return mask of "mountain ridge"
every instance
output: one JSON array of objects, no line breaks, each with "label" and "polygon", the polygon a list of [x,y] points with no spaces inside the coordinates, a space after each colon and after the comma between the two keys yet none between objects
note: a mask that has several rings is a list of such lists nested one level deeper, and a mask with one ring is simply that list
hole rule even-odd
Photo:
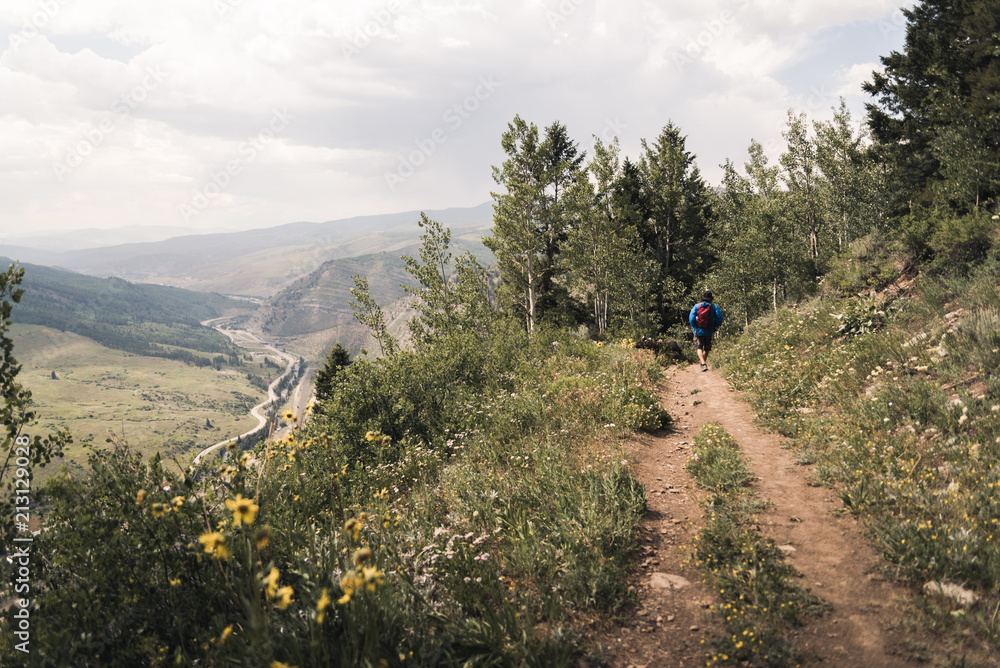
[{"label": "mountain ridge", "polygon": [[[95,276],[115,276],[132,282],[157,283],[201,291],[257,297],[269,297],[330,259],[403,247],[419,235],[419,210],[398,213],[355,217],[318,223],[298,222],[246,231],[183,236],[156,242],[147,242],[61,252],[0,245],[0,255],[12,255],[20,260]],[[464,228],[488,227],[492,219],[492,202],[472,207],[425,211],[428,216],[449,227]]]}]

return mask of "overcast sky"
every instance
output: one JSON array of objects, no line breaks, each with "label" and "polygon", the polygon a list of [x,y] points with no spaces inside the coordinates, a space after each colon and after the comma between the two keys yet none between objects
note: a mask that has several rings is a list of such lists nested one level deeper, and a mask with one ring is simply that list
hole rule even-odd
[{"label": "overcast sky", "polygon": [[653,140],[668,119],[679,125],[708,183],[718,183],[726,157],[742,165],[751,137],[763,142],[776,158],[788,108],[825,120],[843,95],[860,121],[866,99],[860,88],[882,56],[903,46],[904,24],[897,0],[394,0],[357,1],[267,0],[2,0],[0,33],[8,35],[0,60],[0,237],[14,237],[25,231],[153,225],[232,230],[400,211],[476,205],[490,199],[492,166],[501,164],[500,136],[515,113],[542,128],[559,119],[585,150],[594,136],[620,139],[624,155],[638,157],[640,139]]}]

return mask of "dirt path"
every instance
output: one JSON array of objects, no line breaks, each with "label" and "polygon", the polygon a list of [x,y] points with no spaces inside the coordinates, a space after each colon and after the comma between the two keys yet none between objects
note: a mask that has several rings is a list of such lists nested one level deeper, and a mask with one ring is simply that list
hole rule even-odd
[{"label": "dirt path", "polygon": [[754,425],[752,412],[715,369],[704,374],[695,366],[673,368],[661,401],[677,422],[669,432],[634,443],[631,450],[637,461],[637,474],[648,490],[648,514],[642,531],[646,549],[635,584],[640,606],[599,639],[610,666],[703,666],[711,646],[700,643],[714,623],[707,608],[716,600],[688,561],[691,542],[701,524],[702,512],[696,501],[702,495],[685,471],[693,436],[706,422],[720,422],[742,447],[758,480],[755,484],[760,495],[771,501],[771,508],[761,519],[763,531],[788,553],[789,562],[803,575],[803,582],[832,605],[832,610],[797,631],[796,642],[808,658],[807,664],[851,668],[874,668],[915,665],[901,649],[900,638],[886,627],[898,617],[897,603],[908,595],[875,575],[877,556],[865,542],[852,518],[830,512],[843,506],[832,490],[809,485],[810,469],[795,464],[792,451],[782,449],[780,437],[763,432]]}]

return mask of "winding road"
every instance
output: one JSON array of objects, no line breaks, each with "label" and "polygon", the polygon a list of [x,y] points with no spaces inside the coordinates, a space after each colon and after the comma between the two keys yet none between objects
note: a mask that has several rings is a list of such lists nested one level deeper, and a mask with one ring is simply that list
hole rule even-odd
[{"label": "winding road", "polygon": [[[202,458],[234,441],[254,435],[266,427],[268,423],[268,419],[262,412],[264,408],[275,402],[278,398],[275,387],[294,370],[298,362],[298,357],[279,350],[274,346],[263,342],[253,334],[245,330],[229,330],[216,327],[211,324],[227,318],[216,318],[200,323],[205,326],[211,326],[228,337],[237,346],[244,347],[248,344],[258,346],[275,354],[287,362],[285,372],[271,383],[268,388],[268,398],[252,408],[250,412],[252,416],[258,420],[258,426],[247,432],[207,447],[194,457],[192,464],[196,466],[201,462]],[[295,391],[297,396],[301,396],[303,391],[302,384],[310,379],[311,374],[305,373]]]}]

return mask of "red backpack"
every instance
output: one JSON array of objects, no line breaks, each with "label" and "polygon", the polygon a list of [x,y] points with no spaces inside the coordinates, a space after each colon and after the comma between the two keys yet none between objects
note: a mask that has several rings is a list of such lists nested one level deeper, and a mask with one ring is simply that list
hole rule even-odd
[{"label": "red backpack", "polygon": [[697,327],[702,330],[710,330],[712,326],[713,317],[711,304],[707,302],[702,302],[698,307],[695,317],[695,323]]}]

